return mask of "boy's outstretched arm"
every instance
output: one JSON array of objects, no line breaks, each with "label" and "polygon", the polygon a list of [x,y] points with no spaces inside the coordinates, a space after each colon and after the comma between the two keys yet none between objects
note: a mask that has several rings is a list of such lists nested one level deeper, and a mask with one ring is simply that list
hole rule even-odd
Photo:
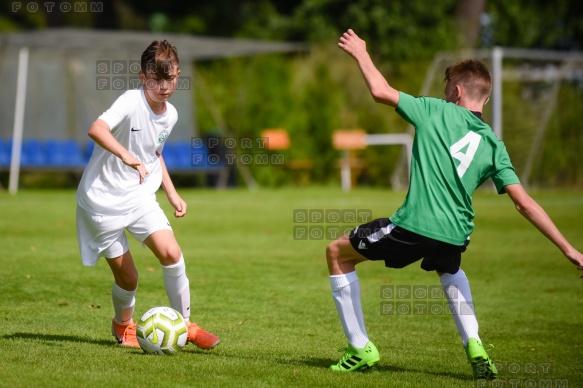
[{"label": "boy's outstretched arm", "polygon": [[514,203],[518,211],[527,219],[544,235],[560,249],[563,253],[579,270],[583,270],[583,254],[573,247],[560,232],[543,208],[528,194],[520,184],[513,184],[504,187],[507,193]]},{"label": "boy's outstretched arm", "polygon": [[396,108],[399,101],[399,92],[395,89],[391,87],[387,81],[375,66],[366,49],[366,42],[358,37],[351,28],[340,37],[338,46],[355,59],[359,67],[372,96],[376,102],[385,104]]}]

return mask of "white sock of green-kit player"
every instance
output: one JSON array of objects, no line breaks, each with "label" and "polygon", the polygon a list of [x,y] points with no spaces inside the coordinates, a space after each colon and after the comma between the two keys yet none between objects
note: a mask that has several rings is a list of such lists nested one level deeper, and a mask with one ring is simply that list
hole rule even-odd
[{"label": "white sock of green-kit player", "polygon": [[162,266],[163,278],[166,292],[170,302],[170,306],[181,314],[186,321],[188,321],[190,316],[190,297],[189,280],[186,274],[183,256],[181,256],[180,260],[175,264],[167,266]]},{"label": "white sock of green-kit player", "polygon": [[478,333],[478,323],[475,314],[473,301],[468,280],[463,270],[459,269],[457,273],[453,275],[448,273],[443,274],[440,279],[445,295],[450,307],[455,324],[462,338],[463,347],[467,345],[468,339],[474,338],[481,342]]},{"label": "white sock of green-kit player", "polygon": [[114,308],[115,314],[114,318],[116,322],[120,324],[125,325],[129,324],[132,318],[134,312],[135,302],[135,296],[137,289],[132,291],[125,290],[120,287],[114,282],[112,289],[112,300]]},{"label": "white sock of green-kit player", "polygon": [[356,271],[341,275],[330,275],[330,281],[332,290],[332,294],[344,332],[349,344],[357,348],[364,348],[369,341],[369,339],[365,328],[363,315],[360,296],[360,286]]}]

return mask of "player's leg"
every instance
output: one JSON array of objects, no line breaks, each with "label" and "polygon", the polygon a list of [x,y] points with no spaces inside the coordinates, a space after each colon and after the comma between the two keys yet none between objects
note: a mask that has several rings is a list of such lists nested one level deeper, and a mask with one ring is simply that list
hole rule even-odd
[{"label": "player's leg", "polygon": [[473,300],[468,280],[463,270],[459,269],[455,274],[441,272],[437,271],[446,298],[450,307],[456,327],[462,338],[463,347],[467,345],[469,339],[473,338],[480,341],[478,333],[478,323],[475,314]]},{"label": "player's leg", "polygon": [[112,288],[112,297],[115,313],[114,319],[120,324],[125,325],[132,321],[135,303],[135,294],[137,290],[138,280],[138,273],[129,250],[119,257],[106,259],[107,262],[113,274],[115,282]]},{"label": "player's leg", "polygon": [[132,347],[139,347],[136,335],[136,325],[132,318],[135,307],[135,295],[137,290],[138,280],[138,273],[129,250],[119,256],[112,258],[107,258],[106,260],[113,274],[115,281],[112,290],[112,299],[115,315],[112,321],[112,333],[121,345]]},{"label": "player's leg", "polygon": [[388,218],[381,218],[359,226],[347,236],[342,237],[330,244],[327,251],[328,265],[333,293],[346,335],[349,340],[349,347],[347,353],[337,365],[333,365],[331,369],[348,371],[358,369],[360,364],[351,367],[347,361],[350,357],[349,353],[358,348],[358,357],[367,360],[373,364],[379,361],[379,353],[369,340],[364,325],[360,300],[360,289],[357,276],[354,270],[357,264],[367,260],[384,261],[386,267],[395,268],[403,268],[419,260],[436,247],[436,241],[405,230],[395,225]]},{"label": "player's leg", "polygon": [[456,327],[462,338],[462,343],[466,351],[466,354],[472,366],[474,377],[481,379],[492,379],[496,378],[497,370],[482,345],[478,332],[478,324],[475,313],[473,300],[468,279],[461,267],[456,273],[446,273],[437,271],[447,300],[449,304]]},{"label": "player's leg", "polygon": [[355,267],[359,262],[368,261],[365,257],[356,252],[350,243],[348,234],[332,242],[327,246],[326,255],[332,291],[332,295],[346,336],[349,344],[358,348],[363,348],[368,343],[369,339],[365,327],[361,304],[359,279],[356,272]]},{"label": "player's leg", "polygon": [[186,274],[185,265],[181,250],[171,229],[169,222],[162,210],[157,203],[152,204],[146,204],[147,208],[133,215],[127,222],[127,228],[132,235],[150,249],[159,261],[161,265],[165,289],[170,302],[170,306],[181,314],[187,321],[190,316],[190,297],[189,280]]},{"label": "player's leg", "polygon": [[379,352],[368,337],[365,326],[361,303],[360,288],[359,281],[354,267],[359,263],[368,260],[353,248],[347,234],[329,244],[326,251],[326,255],[330,278],[332,294],[343,329],[348,342],[348,346],[344,355],[337,364],[331,365],[330,369],[338,371],[351,371],[368,368],[379,362]]},{"label": "player's leg", "polygon": [[171,307],[181,313],[185,320],[189,320],[190,316],[190,293],[189,280],[186,274],[186,265],[180,248],[171,230],[158,230],[150,235],[144,240],[144,244],[151,250],[160,262],[162,269],[163,278],[166,292],[170,302]]},{"label": "player's leg", "polygon": [[462,343],[473,370],[474,377],[482,379],[492,379],[496,377],[497,369],[488,356],[482,345],[478,332],[478,324],[475,313],[472,295],[468,279],[464,271],[460,268],[461,262],[461,255],[465,250],[470,241],[468,237],[464,246],[456,246],[441,242],[431,254],[425,256],[421,266],[425,270],[435,270],[440,278],[444,294],[449,304],[456,327],[462,338]]},{"label": "player's leg", "polygon": [[93,214],[78,206],[76,212],[76,222],[78,242],[83,264],[87,266],[95,266],[100,256],[106,257],[115,279],[112,289],[112,301],[115,314],[112,320],[112,333],[121,344],[128,346],[139,346],[135,337],[135,325],[132,320],[135,303],[135,296],[138,278],[136,269],[129,251],[129,243],[125,235],[123,217]]},{"label": "player's leg", "polygon": [[189,280],[186,273],[186,267],[182,252],[167,219],[160,207],[145,214],[135,221],[128,229],[138,240],[143,242],[154,254],[161,264],[165,288],[171,307],[181,313],[187,323],[189,331],[188,340],[201,349],[211,349],[220,343],[219,338],[213,334],[202,329],[195,323],[190,321],[190,291]]}]

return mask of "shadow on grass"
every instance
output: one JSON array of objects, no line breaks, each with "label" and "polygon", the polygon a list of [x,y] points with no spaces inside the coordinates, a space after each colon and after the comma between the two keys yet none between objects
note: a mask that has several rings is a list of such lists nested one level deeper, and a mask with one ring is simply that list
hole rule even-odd
[{"label": "shadow on grass", "polygon": [[[117,346],[116,341],[106,340],[94,340],[83,337],[60,335],[48,335],[33,333],[15,333],[2,336],[3,339],[10,340],[35,340],[47,342],[74,342],[95,344],[105,346]],[[436,372],[412,368],[408,368],[386,365],[376,365],[375,367],[358,373],[372,373],[376,372],[387,373],[418,373],[451,378],[468,381],[473,380],[471,373],[465,374],[442,372]],[[269,358],[273,361],[287,366],[294,365],[302,365],[317,368],[326,369],[338,360],[324,358],[294,359],[286,358]],[[186,353],[203,353],[211,357],[260,360],[257,356],[251,356],[230,354],[223,352],[215,352],[197,349],[193,346],[182,350]],[[138,351],[140,355],[149,356],[139,349],[133,348],[127,348]]]},{"label": "shadow on grass", "polygon": [[59,335],[52,335],[33,333],[15,333],[11,334],[2,336],[3,339],[10,340],[34,340],[46,342],[68,342],[87,343],[100,345],[105,346],[113,346],[117,345],[115,341],[111,340],[95,340],[84,337],[75,336]]},{"label": "shadow on grass", "polygon": [[[357,372],[355,373],[372,373],[376,372],[387,373],[413,373],[426,374],[443,377],[448,377],[456,379],[469,381],[474,380],[470,370],[467,375],[465,374],[442,372],[436,372],[412,368],[406,368],[388,365],[377,365],[369,369]],[[297,361],[297,364],[303,364],[307,366],[323,368],[327,369],[331,365],[337,362],[337,360],[318,358],[312,358],[314,359],[302,360]],[[278,362],[289,364],[289,360],[278,360]]]},{"label": "shadow on grass", "polygon": [[[447,372],[437,372],[413,368],[406,368],[388,365],[377,365],[369,369],[352,373],[387,373],[391,374],[404,373],[414,373],[425,374],[442,377],[447,377],[458,380],[467,381],[473,381],[473,377],[470,369],[468,369],[468,374],[453,373]],[[326,370],[333,364],[337,362],[337,360],[326,358],[319,358],[299,359],[285,358],[269,357],[269,360],[276,363],[285,365],[287,367],[295,365],[310,367]],[[227,358],[261,361],[261,357],[229,353],[196,349],[196,347],[186,348],[181,352],[206,354],[208,357]],[[343,373],[341,372],[334,372],[330,371],[330,373]]]}]

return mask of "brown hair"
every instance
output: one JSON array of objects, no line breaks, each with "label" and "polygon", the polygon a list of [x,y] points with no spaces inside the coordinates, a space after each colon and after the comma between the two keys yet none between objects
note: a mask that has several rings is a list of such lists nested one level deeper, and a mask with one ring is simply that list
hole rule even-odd
[{"label": "brown hair", "polygon": [[150,73],[154,73],[160,78],[165,79],[169,77],[169,73],[176,68],[178,71],[179,61],[176,47],[166,40],[161,41],[154,41],[143,51],[141,58],[141,69],[145,74]]},{"label": "brown hair", "polygon": [[445,71],[445,76],[444,81],[449,82],[453,85],[457,84],[461,84],[464,88],[469,97],[475,100],[484,100],[489,97],[492,89],[492,77],[490,72],[486,65],[479,61],[475,60],[465,60],[448,67]]}]

